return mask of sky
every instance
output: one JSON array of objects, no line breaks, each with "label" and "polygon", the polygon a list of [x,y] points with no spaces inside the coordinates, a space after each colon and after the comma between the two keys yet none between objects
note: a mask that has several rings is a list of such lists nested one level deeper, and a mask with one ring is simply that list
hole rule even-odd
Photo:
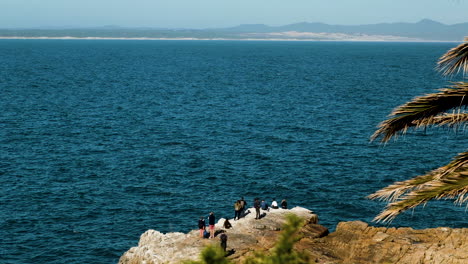
[{"label": "sky", "polygon": [[263,24],[274,26],[303,22],[321,22],[329,24],[352,25],[371,24],[389,22],[416,22],[426,18],[446,24],[452,24],[468,22],[468,0],[0,0],[0,28],[77,27],[90,27],[112,25],[127,27],[186,28],[219,28],[236,26],[242,24]]}]

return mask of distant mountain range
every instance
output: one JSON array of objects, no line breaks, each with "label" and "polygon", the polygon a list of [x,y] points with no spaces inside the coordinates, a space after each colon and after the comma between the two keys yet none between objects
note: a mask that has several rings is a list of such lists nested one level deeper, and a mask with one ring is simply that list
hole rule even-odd
[{"label": "distant mountain range", "polygon": [[468,35],[468,23],[463,23],[451,25],[447,25],[428,19],[424,19],[416,23],[386,23],[363,25],[332,25],[321,23],[309,23],[305,22],[281,26],[270,26],[262,24],[247,24],[229,28],[199,29],[177,29],[155,28],[127,28],[116,26],[108,26],[89,28],[59,28],[37,29],[0,29],[0,38],[39,38],[43,37],[60,38],[68,37],[75,38],[128,38],[183,39],[269,39],[320,40],[365,40],[410,41],[462,41],[464,37]]}]

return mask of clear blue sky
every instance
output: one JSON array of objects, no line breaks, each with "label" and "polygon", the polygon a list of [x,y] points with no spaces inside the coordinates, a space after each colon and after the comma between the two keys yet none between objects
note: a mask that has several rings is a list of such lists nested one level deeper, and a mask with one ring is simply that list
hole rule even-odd
[{"label": "clear blue sky", "polygon": [[341,24],[345,25],[368,24],[386,22],[416,22],[424,18],[432,19],[447,24],[452,24],[468,22],[468,0],[290,0],[0,0],[0,28],[37,27],[90,26],[116,25],[130,27],[202,28],[235,26],[241,24],[253,24],[282,25],[300,22],[322,22],[330,24]]}]

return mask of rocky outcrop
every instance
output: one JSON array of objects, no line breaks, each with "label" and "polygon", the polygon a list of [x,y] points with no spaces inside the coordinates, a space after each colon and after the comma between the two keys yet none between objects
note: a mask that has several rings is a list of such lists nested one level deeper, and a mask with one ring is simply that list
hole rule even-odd
[{"label": "rocky outcrop", "polygon": [[305,237],[296,245],[298,249],[307,251],[311,256],[313,262],[318,263],[400,263],[407,264],[417,263],[438,264],[442,263],[447,264],[463,264],[468,263],[468,229],[464,228],[460,229],[454,229],[442,227],[438,228],[419,230],[415,230],[411,228],[395,228],[373,227],[367,225],[369,224],[359,221],[353,222],[343,222],[339,223],[335,231],[326,237],[317,239]]},{"label": "rocky outcrop", "polygon": [[[228,236],[227,250],[232,250],[233,254],[229,257],[234,261],[239,262],[255,250],[268,250],[274,245],[283,225],[286,221],[286,214],[293,213],[304,219],[306,224],[315,225],[318,220],[317,215],[304,208],[296,207],[290,210],[280,209],[272,209],[269,211],[263,211],[263,217],[257,221],[255,218],[255,209],[249,209],[250,213],[241,219],[236,221],[228,219],[233,228],[225,229],[223,226],[225,219],[220,219],[215,226],[218,234],[224,231]],[[130,249],[119,259],[119,264],[133,264],[140,263],[144,264],[157,263],[180,263],[184,260],[194,260],[198,259],[201,251],[204,247],[210,244],[220,244],[219,238],[211,239],[204,239],[199,237],[198,230],[194,230],[186,234],[182,233],[171,233],[163,234],[154,230],[147,230],[140,238],[138,246]],[[329,233],[325,227],[320,228],[308,228],[307,233],[312,237],[319,237]]]},{"label": "rocky outcrop", "polygon": [[[273,247],[284,223],[287,213],[293,213],[306,220],[300,232],[302,238],[296,245],[297,250],[306,251],[310,256],[311,263],[409,263],[460,264],[468,263],[468,228],[454,229],[442,227],[432,229],[416,230],[409,228],[395,228],[373,227],[361,221],[347,222],[342,222],[338,224],[335,232],[328,234],[328,229],[318,224],[318,216],[309,210],[297,207],[290,210],[277,209],[269,211],[261,220],[255,220],[253,214],[249,214],[244,218],[237,221],[230,220],[233,228],[227,229],[223,228],[224,219],[220,219],[215,227],[220,233],[225,231],[228,236],[228,250],[232,250],[233,254],[229,258],[235,263],[240,263],[254,251],[267,251]],[[198,231],[194,230],[187,234],[181,233],[172,233],[164,234],[153,230],[149,230],[142,235],[138,246],[130,249],[120,259],[119,264],[181,263],[185,259],[197,260],[202,249],[208,244],[219,244],[219,239],[203,239],[198,237]],[[254,213],[254,208],[249,210]]]}]

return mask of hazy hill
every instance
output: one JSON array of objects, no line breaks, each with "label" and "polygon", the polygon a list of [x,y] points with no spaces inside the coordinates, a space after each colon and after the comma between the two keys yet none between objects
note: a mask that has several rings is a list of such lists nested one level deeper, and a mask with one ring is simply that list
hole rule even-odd
[{"label": "hazy hill", "polygon": [[247,33],[257,32],[255,33],[267,33],[291,31],[304,32],[340,33],[349,34],[385,35],[389,35],[427,40],[456,41],[461,41],[464,37],[468,35],[468,23],[464,23],[451,25],[447,25],[428,19],[424,19],[416,23],[386,23],[363,25],[332,25],[321,23],[308,23],[306,22],[274,27],[259,24],[249,25],[242,25],[226,29],[224,29],[230,32]]},{"label": "hazy hill", "polygon": [[[463,23],[451,25],[447,25],[427,19],[414,23],[386,23],[363,25],[332,25],[321,23],[312,23],[304,22],[281,26],[270,26],[262,24],[246,24],[228,28],[202,29],[187,29],[143,28],[128,28],[116,26],[108,26],[88,28],[62,28],[24,29],[0,29],[0,37],[75,37],[79,38],[90,37],[117,38],[183,38],[206,39],[222,38],[227,39],[272,39],[291,39],[330,40],[411,40],[444,41],[462,41],[464,37],[468,35],[468,23]],[[373,38],[367,36],[378,36]]]}]

